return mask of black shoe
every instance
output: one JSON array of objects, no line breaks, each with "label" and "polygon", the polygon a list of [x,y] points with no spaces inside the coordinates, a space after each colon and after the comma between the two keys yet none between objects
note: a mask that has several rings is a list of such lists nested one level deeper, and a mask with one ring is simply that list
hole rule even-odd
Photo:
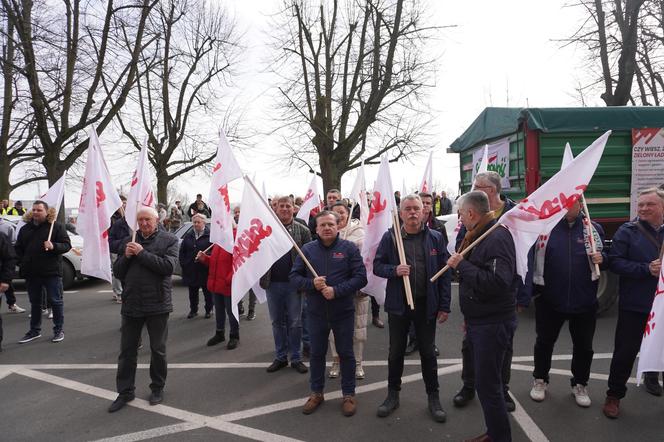
[{"label": "black shoe", "polygon": [[304,347],[303,345],[302,356],[302,357],[307,358],[311,357],[310,356],[310,347],[306,345]]},{"label": "black shoe", "polygon": [[516,408],[516,407],[515,403],[507,390],[504,393],[505,405],[508,412],[514,412]]},{"label": "black shoe", "polygon": [[242,301],[241,300],[238,304],[238,312],[240,317],[244,316],[245,314],[244,306]]},{"label": "black shoe", "polygon": [[250,321],[255,320],[256,318],[256,316],[255,311],[251,310],[250,309],[247,316],[247,320]]},{"label": "black shoe", "polygon": [[204,316],[205,319],[207,319],[211,318],[211,312],[206,312]]},{"label": "black shoe", "polygon": [[109,414],[117,411],[124,407],[128,402],[133,401],[135,397],[133,395],[129,396],[125,396],[119,395],[113,403],[109,406],[108,410]]},{"label": "black shoe", "polygon": [[163,390],[153,390],[149,398],[149,404],[154,406],[160,404],[163,400]]},{"label": "black shoe", "polygon": [[191,319],[199,315],[198,314],[197,312],[191,312],[187,315],[187,319]]},{"label": "black shoe", "polygon": [[399,391],[395,390],[388,390],[388,395],[384,402],[378,407],[377,412],[377,417],[386,417],[390,415],[393,411],[399,408]]},{"label": "black shoe", "polygon": [[237,348],[239,341],[239,339],[240,338],[231,336],[227,345],[227,349],[230,350]]},{"label": "black shoe", "polygon": [[437,346],[437,345],[434,344],[434,352],[436,357],[439,357],[440,356],[440,352]]},{"label": "black shoe", "polygon": [[291,362],[291,367],[301,374],[304,374],[308,372],[308,369],[304,363],[300,361],[294,361],[296,362]]},{"label": "black shoe", "polygon": [[417,340],[414,339],[410,341],[405,350],[405,355],[409,355],[417,351],[418,351],[418,345]]},{"label": "black shoe", "polygon": [[24,336],[19,342],[21,344],[27,343],[32,341],[41,337],[41,333],[30,330]]},{"label": "black shoe", "polygon": [[288,362],[276,359],[273,362],[266,370],[269,373],[275,372],[283,368],[288,366]]},{"label": "black shoe", "polygon": [[475,396],[475,390],[469,387],[464,386],[453,398],[453,402],[456,407],[463,407],[469,403]]},{"label": "black shoe", "polygon": [[224,331],[217,331],[214,336],[207,341],[207,346],[213,346],[225,341],[225,335]]},{"label": "black shoe", "polygon": [[441,405],[439,399],[439,395],[436,391],[436,393],[432,393],[428,394],[428,408],[431,415],[433,419],[437,422],[442,423],[446,421],[446,414]]},{"label": "black shoe", "polygon": [[663,389],[659,382],[659,372],[646,372],[644,375],[644,382],[647,392],[653,395],[658,396],[662,396],[663,392]]}]

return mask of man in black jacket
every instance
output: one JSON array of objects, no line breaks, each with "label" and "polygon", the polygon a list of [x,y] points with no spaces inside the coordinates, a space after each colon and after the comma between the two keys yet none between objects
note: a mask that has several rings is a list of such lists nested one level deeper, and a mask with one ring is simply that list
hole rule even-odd
[{"label": "man in black jacket", "polygon": [[116,412],[134,398],[137,352],[142,329],[145,324],[149,335],[151,351],[150,376],[152,381],[150,387],[152,392],[149,399],[151,405],[160,404],[163,399],[163,390],[167,374],[166,345],[168,316],[173,310],[171,297],[172,291],[171,277],[178,258],[178,240],[174,235],[158,228],[158,213],[152,207],[143,207],[138,212],[138,231],[134,242],[128,237],[121,247],[119,256],[113,267],[114,273],[123,281],[122,306],[121,350],[118,359],[118,368],[116,382],[119,395],[109,408],[109,412]]},{"label": "man in black jacket", "polygon": [[[2,294],[8,290],[10,286],[16,264],[16,257],[10,240],[4,233],[0,233],[0,302],[2,298]],[[2,351],[3,329],[1,315],[0,318],[0,352]]]},{"label": "man in black jacket", "polygon": [[[511,441],[511,432],[508,414],[504,398],[504,387],[502,377],[502,366],[516,329],[516,294],[519,277],[516,272],[516,254],[513,240],[507,228],[498,226],[464,258],[460,253],[454,253],[446,263],[458,272],[460,282],[459,291],[460,306],[465,319],[466,335],[471,345],[474,361],[474,382],[483,410],[488,432],[474,440],[489,440],[494,442]],[[461,252],[484,233],[493,227],[497,222],[489,208],[489,200],[483,191],[474,191],[462,196],[459,205],[459,217],[468,231],[458,251]]]},{"label": "man in black jacket", "polygon": [[[41,337],[42,292],[44,289],[51,303],[53,312],[54,332],[52,342],[61,342],[64,338],[63,287],[62,278],[63,270],[62,255],[71,249],[70,239],[63,225],[55,221],[56,213],[53,209],[49,210],[48,204],[39,200],[33,204],[32,209],[24,219],[27,223],[20,229],[15,246],[15,250],[19,260],[20,273],[26,280],[26,285],[31,306],[30,329],[18,343],[26,343]],[[52,224],[52,234],[48,240]]]}]

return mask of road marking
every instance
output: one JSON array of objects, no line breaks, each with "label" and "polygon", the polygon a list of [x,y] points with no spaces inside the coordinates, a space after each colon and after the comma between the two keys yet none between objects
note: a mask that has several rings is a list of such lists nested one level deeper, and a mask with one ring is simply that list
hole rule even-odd
[{"label": "road marking", "polygon": [[13,293],[22,295],[24,294],[27,294],[27,291],[16,291]]},{"label": "road marking", "polygon": [[97,293],[113,293],[113,290],[98,290]]},{"label": "road marking", "polygon": [[[573,376],[570,370],[551,368],[549,372],[550,374],[554,374],[566,376]],[[534,370],[533,366],[522,365],[518,364],[513,364],[511,368],[514,370],[530,372]],[[608,381],[609,375],[591,372],[589,378],[595,380]],[[637,384],[637,379],[634,377],[630,377],[626,383],[633,384]]]},{"label": "road marking", "polygon": [[74,294],[80,292],[77,290],[73,291],[63,291],[64,294]]},{"label": "road marking", "polygon": [[13,373],[13,370],[8,368],[0,368],[0,380],[4,378]]},{"label": "road marking", "polygon": [[[208,427],[225,432],[251,439],[262,441],[277,442],[284,441],[293,442],[298,440],[295,439],[224,421],[217,418],[211,417],[165,405],[152,406],[145,400],[137,398],[127,405],[175,419]],[[112,401],[116,398],[117,393],[102,388],[96,387],[45,373],[29,369],[24,369],[18,374],[83,393]]]},{"label": "road marking", "polygon": [[527,413],[520,403],[510,391],[509,394],[516,406],[515,412],[510,413],[522,429],[531,442],[548,442],[549,440],[542,431]]},{"label": "road marking", "polygon": [[185,423],[181,423],[152,429],[101,439],[92,442],[135,442],[158,437],[192,430],[204,427],[204,425],[189,422]]}]

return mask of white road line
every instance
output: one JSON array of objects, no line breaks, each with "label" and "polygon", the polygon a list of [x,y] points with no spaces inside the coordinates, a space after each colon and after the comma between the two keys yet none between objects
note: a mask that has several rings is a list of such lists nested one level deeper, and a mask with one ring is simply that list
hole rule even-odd
[{"label": "white road line", "polygon": [[539,427],[525,411],[525,410],[511,392],[508,392],[517,407],[514,412],[510,413],[525,433],[531,442],[548,442],[549,440]]},{"label": "white road line", "polygon": [[0,368],[0,380],[4,378],[13,373],[13,370],[8,368]]},{"label": "white road line", "polygon": [[111,290],[98,290],[97,293],[113,293],[113,292],[112,288]]},{"label": "white road line", "polygon": [[97,440],[92,442],[134,442],[163,436],[192,430],[204,427],[205,426],[195,423],[186,422],[142,431],[131,433],[121,435]]},{"label": "white road line", "polygon": [[13,293],[22,295],[24,294],[27,294],[27,291],[16,291]]},{"label": "white road line", "polygon": [[[127,405],[175,419],[208,427],[221,431],[256,440],[274,442],[286,441],[290,442],[297,441],[295,439],[232,423],[223,421],[219,419],[165,405],[150,406],[146,400],[137,398]],[[58,386],[105,399],[110,401],[115,399],[117,394],[111,391],[30,369],[25,369],[17,374],[53,384]]]},{"label": "white road line", "polygon": [[63,291],[64,294],[74,294],[80,292],[77,290],[73,291]]},{"label": "white road line", "polygon": [[[551,368],[549,373],[552,374],[567,376],[573,376],[570,370]],[[525,365],[513,364],[512,367],[513,370],[532,372],[534,369],[534,367]],[[594,373],[590,372],[590,379],[605,381],[608,381],[609,376],[606,374]],[[630,377],[626,383],[633,384],[637,384],[637,379],[634,377]]]}]

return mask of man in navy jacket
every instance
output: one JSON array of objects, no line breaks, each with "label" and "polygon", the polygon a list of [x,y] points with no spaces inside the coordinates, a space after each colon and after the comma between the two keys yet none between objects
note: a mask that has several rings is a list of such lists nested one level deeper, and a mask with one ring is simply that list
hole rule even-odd
[{"label": "man in navy jacket", "polygon": [[[429,411],[435,421],[444,422],[447,418],[439,400],[439,386],[437,374],[437,363],[434,347],[436,320],[441,323],[446,321],[450,310],[451,278],[448,272],[432,283],[430,279],[445,263],[448,256],[443,238],[440,233],[426,227],[420,196],[409,195],[402,198],[400,205],[400,216],[403,221],[403,225],[399,233],[403,240],[406,264],[401,264],[398,256],[393,229],[388,230],[383,236],[376,252],[374,263],[374,274],[387,280],[386,294],[384,307],[389,319],[388,396],[377,411],[378,417],[386,417],[399,407],[399,394],[409,327],[413,322],[419,347],[422,374],[426,389]],[[415,307],[414,311],[407,307],[403,277],[408,275]]]},{"label": "man in navy jacket", "polygon": [[[615,332],[614,351],[610,369],[607,395],[603,411],[606,416],[613,419],[618,418],[620,401],[627,392],[626,383],[631,373],[634,362],[639,351],[643,334],[652,305],[661,267],[661,252],[664,235],[664,191],[654,188],[640,192],[637,202],[637,219],[622,225],[615,234],[609,254],[611,271],[619,275],[619,314]],[[661,387],[657,379],[657,373],[646,373],[646,381],[651,383],[650,390],[661,395]]]},{"label": "man in navy jacket", "polygon": [[[569,328],[573,344],[571,389],[577,404],[582,407],[590,407],[591,401],[586,390],[594,352],[592,346],[596,324],[598,275],[594,281],[590,266],[596,264],[606,267],[607,257],[601,252],[589,253],[589,239],[586,221],[580,211],[580,204],[578,200],[568,211],[566,215],[552,230],[546,238],[541,238],[541,247],[545,247],[543,255],[543,279],[538,291],[542,294],[536,300],[536,341],[534,349],[534,381],[530,395],[532,399],[539,402],[545,399],[549,378],[553,349],[564,322],[569,320]],[[593,221],[592,226],[597,233],[599,245],[603,244],[604,233],[601,227]]]},{"label": "man in navy jacket", "polygon": [[325,361],[330,330],[334,333],[336,349],[340,359],[342,392],[343,396],[342,411],[345,416],[352,416],[356,412],[355,389],[355,368],[356,364],[353,348],[354,318],[355,309],[353,300],[356,293],[367,284],[366,271],[360,252],[354,243],[338,238],[338,215],[334,212],[325,210],[315,216],[317,239],[304,245],[301,250],[319,276],[313,277],[300,256],[296,258],[290,273],[291,284],[296,290],[305,290],[307,298],[307,310],[311,350],[310,361],[310,376],[311,394],[303,409],[303,414],[312,414],[324,401],[323,395],[325,372]]}]

